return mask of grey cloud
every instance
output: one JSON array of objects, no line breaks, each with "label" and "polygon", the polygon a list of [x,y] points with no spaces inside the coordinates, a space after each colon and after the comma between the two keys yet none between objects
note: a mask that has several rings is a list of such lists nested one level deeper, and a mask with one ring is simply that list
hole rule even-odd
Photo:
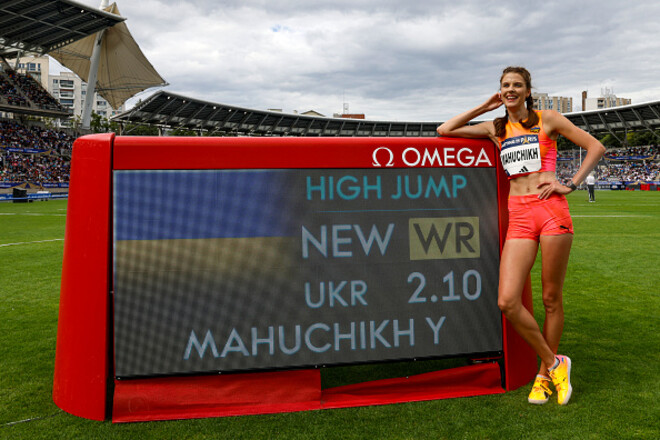
[{"label": "grey cloud", "polygon": [[[196,0],[178,1],[144,0],[117,4],[130,29],[153,64],[171,84],[170,89],[204,99],[257,108],[277,107],[302,110],[309,105],[327,115],[340,110],[343,94],[351,103],[351,111],[365,112],[367,117],[402,120],[435,120],[446,118],[480,102],[496,89],[502,68],[511,64],[528,66],[538,91],[577,97],[585,88],[598,95],[600,86],[614,85],[617,95],[660,98],[657,77],[658,70],[660,1],[644,0],[626,4],[614,0],[596,1],[510,1],[470,0],[462,1],[338,0],[331,2],[300,0],[228,0],[220,1]],[[82,1],[97,7],[97,1]]]}]

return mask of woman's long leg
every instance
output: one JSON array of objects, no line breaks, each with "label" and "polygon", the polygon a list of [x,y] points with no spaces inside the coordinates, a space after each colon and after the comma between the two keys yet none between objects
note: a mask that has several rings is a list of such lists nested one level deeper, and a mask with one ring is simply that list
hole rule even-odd
[{"label": "woman's long leg", "polygon": [[500,276],[498,298],[498,304],[507,319],[518,333],[535,351],[544,363],[551,365],[554,360],[554,354],[545,339],[534,317],[522,304],[522,292],[527,278],[534,263],[539,245],[535,240],[521,239],[510,239],[505,242],[500,263]]},{"label": "woman's long leg", "polygon": [[[563,294],[563,287],[573,238],[573,234],[561,234],[563,235],[544,236],[540,237],[542,261],[542,295],[545,312],[545,319],[543,327],[543,335],[551,350],[556,354],[564,327]],[[542,361],[539,373],[547,375],[547,365]]]}]

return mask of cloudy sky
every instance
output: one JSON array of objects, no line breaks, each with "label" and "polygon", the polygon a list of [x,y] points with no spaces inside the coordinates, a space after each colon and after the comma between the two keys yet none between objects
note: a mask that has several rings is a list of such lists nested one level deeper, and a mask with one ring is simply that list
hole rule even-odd
[{"label": "cloudy sky", "polygon": [[[535,91],[574,98],[574,110],[580,110],[580,92],[587,89],[590,97],[600,96],[601,89],[610,88],[618,96],[633,99],[633,103],[660,100],[660,2],[656,0],[517,1],[501,0],[414,1],[398,0],[160,0],[118,1],[118,7],[136,41],[161,75],[171,84],[165,90],[215,102],[258,109],[281,109],[286,112],[315,110],[327,116],[341,112],[345,101],[351,113],[365,113],[368,120],[441,121],[479,104],[497,90],[501,70],[508,65],[522,65],[531,70]],[[77,0],[96,7],[101,0]]]}]

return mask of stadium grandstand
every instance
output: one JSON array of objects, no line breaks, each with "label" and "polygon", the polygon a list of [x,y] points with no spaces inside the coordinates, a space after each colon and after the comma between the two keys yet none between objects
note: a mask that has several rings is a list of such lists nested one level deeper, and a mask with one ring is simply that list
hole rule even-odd
[{"label": "stadium grandstand", "polygon": [[54,118],[67,118],[71,117],[71,111],[65,108],[51,95],[32,77],[18,72],[13,69],[3,60],[0,66],[0,112],[22,114]]},{"label": "stadium grandstand", "polygon": [[44,197],[60,193],[66,195],[68,190],[69,170],[72,145],[77,133],[48,128],[42,118],[53,119],[66,119],[72,116],[70,111],[65,108],[32,77],[17,72],[17,64],[21,56],[33,54],[42,55],[50,53],[124,21],[124,17],[67,0],[16,0],[0,2],[0,116],[0,200],[12,198],[15,193],[22,199]]},{"label": "stadium grandstand", "polygon": [[[18,187],[30,191],[67,190],[72,142],[80,133],[49,128],[45,118],[70,118],[72,114],[32,78],[17,72],[10,62],[28,54],[48,54],[62,60],[81,49],[99,32],[125,25],[114,4],[104,11],[69,0],[16,0],[0,2],[0,115],[4,115],[0,120],[0,201]],[[208,136],[219,136],[436,137],[436,128],[441,122],[383,121],[303,115],[245,108],[202,100],[161,90],[111,120],[119,126],[118,134],[131,135],[141,126],[149,126],[163,136],[176,132]],[[577,126],[601,139],[608,136],[615,140],[616,148],[610,148],[596,170],[600,188],[648,187],[660,185],[658,170],[658,145],[660,138],[660,101],[597,110],[569,113],[564,115]],[[572,175],[583,159],[578,148],[568,148],[559,157],[558,176],[561,180]],[[121,101],[149,86],[167,84],[154,72],[136,72],[143,80],[139,90],[124,90],[122,96],[107,97]],[[645,133],[648,145],[641,147],[627,147],[629,134]],[[123,88],[103,86],[99,78],[99,93]],[[138,56],[137,50],[124,53]]]},{"label": "stadium grandstand", "polygon": [[[73,141],[79,133],[49,128],[53,120],[66,120],[72,117],[71,109],[64,107],[32,75],[18,72],[19,61],[23,56],[50,55],[72,70],[89,83],[83,115],[83,124],[88,126],[95,87],[101,96],[117,108],[136,93],[152,86],[166,84],[146,59],[123,22],[116,5],[105,5],[101,10],[70,0],[14,0],[0,2],[0,200],[9,198],[20,190],[18,197],[27,200],[27,191],[50,194],[51,188],[66,193],[68,188],[69,166]],[[111,51],[107,46],[108,39],[112,45]],[[99,68],[104,72],[97,75]]]}]

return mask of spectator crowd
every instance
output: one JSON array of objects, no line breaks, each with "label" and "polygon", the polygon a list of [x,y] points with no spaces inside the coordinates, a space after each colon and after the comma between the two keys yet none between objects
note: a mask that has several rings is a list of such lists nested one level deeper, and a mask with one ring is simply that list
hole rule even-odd
[{"label": "spectator crowd", "polygon": [[613,149],[607,150],[604,157],[616,160],[617,157],[627,158],[628,157],[646,157],[653,158],[658,152],[658,148],[657,144],[652,146],[644,146],[632,147]]},{"label": "spectator crowd", "polygon": [[[14,121],[6,120],[0,120],[0,181],[6,181],[15,182],[28,181],[40,183],[49,182],[69,182],[69,173],[71,150],[74,138],[61,131],[37,127],[27,127]],[[45,150],[37,154],[25,152],[26,149]],[[19,149],[22,151],[13,151],[9,149]]]},{"label": "spectator crowd", "polygon": [[598,178],[600,180],[617,180],[629,182],[647,182],[660,181],[660,164],[657,162],[639,161],[641,162],[626,162],[614,164],[609,164],[605,167],[600,168]]},{"label": "spectator crowd", "polygon": [[6,69],[0,72],[0,96],[10,105],[29,107],[35,107],[41,109],[63,111],[65,110],[57,100],[51,95],[31,76],[22,74],[10,69]]},{"label": "spectator crowd", "polygon": [[0,73],[0,95],[5,102],[10,105],[17,106],[27,106],[27,100],[19,93],[14,85],[9,80],[4,74]]},{"label": "spectator crowd", "polygon": [[[660,164],[658,161],[658,146],[631,147],[614,149],[609,150],[605,153],[605,157],[595,169],[595,175],[598,180],[620,181],[629,182],[647,182],[660,181]],[[579,159],[574,156],[572,151],[568,150],[560,153],[558,157],[574,159],[570,161],[559,161],[557,167],[557,177],[560,182],[568,182],[577,171],[579,164]],[[643,157],[648,158],[641,160],[625,160],[631,157]]]}]

